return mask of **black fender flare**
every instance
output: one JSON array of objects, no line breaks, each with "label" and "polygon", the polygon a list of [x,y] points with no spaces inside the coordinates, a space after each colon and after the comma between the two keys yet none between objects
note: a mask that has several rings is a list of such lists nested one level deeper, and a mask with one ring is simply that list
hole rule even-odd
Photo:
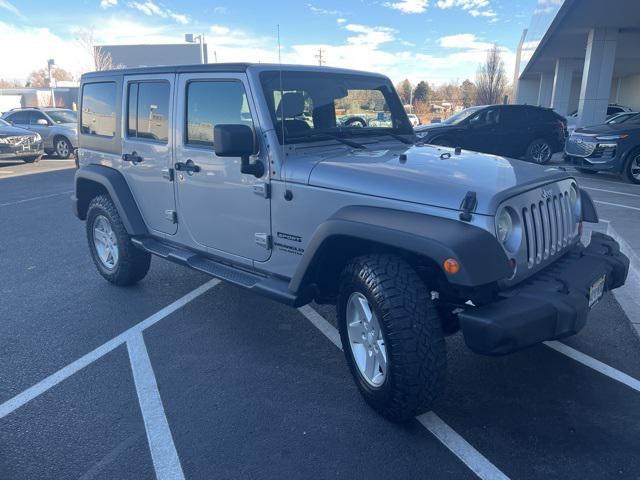
[{"label": "black fender flare", "polygon": [[591,197],[584,189],[580,188],[579,191],[580,195],[580,199],[582,211],[582,220],[586,222],[593,223],[599,223],[599,217],[594,202]]},{"label": "black fender flare", "polygon": [[107,192],[114,204],[127,231],[131,235],[148,235],[148,230],[130,189],[123,175],[118,171],[112,168],[100,165],[88,165],[80,168],[76,171],[74,183],[75,187],[75,192],[72,198],[74,214],[81,220],[86,220],[88,205],[92,197],[92,184],[101,186]]},{"label": "black fender flare", "polygon": [[462,267],[457,274],[444,274],[448,281],[453,284],[470,287],[488,284],[511,276],[512,272],[507,256],[495,237],[485,230],[461,221],[443,218],[424,214],[377,207],[361,206],[349,206],[340,210],[316,229],[290,282],[289,289],[295,293],[310,284],[315,261],[325,242],[335,237],[346,237],[373,242],[382,245],[400,249],[430,258],[444,271],[442,264],[446,258],[456,258]]}]

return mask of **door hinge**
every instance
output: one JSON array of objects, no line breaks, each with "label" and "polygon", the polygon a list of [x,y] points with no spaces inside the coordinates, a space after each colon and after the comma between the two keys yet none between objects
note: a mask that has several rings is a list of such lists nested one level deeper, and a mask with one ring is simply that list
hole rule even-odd
[{"label": "door hinge", "polygon": [[270,184],[264,183],[258,183],[254,184],[253,189],[254,193],[261,196],[266,199],[269,199],[271,196],[271,189]]},{"label": "door hinge", "polygon": [[169,221],[174,224],[176,224],[178,220],[177,217],[177,212],[174,210],[165,210],[165,218]]},{"label": "door hinge", "polygon": [[272,236],[266,233],[255,233],[254,237],[255,239],[255,243],[260,246],[268,250],[272,248]]},{"label": "door hinge", "polygon": [[162,177],[170,181],[174,181],[174,169],[172,168],[164,168],[166,169],[162,169]]}]

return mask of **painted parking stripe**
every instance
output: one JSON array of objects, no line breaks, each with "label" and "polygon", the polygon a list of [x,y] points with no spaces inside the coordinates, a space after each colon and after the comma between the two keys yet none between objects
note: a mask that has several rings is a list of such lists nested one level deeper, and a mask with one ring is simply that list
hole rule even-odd
[{"label": "painted parking stripe", "polygon": [[547,341],[543,343],[548,347],[590,368],[639,392],[640,392],[640,381],[614,368],[609,366],[604,363],[577,350],[565,344],[558,341]]},{"label": "painted parking stripe", "polygon": [[[482,480],[508,480],[509,478],[496,467],[485,457],[451,428],[436,414],[431,411],[416,417],[419,422],[442,443]],[[304,316],[337,347],[342,350],[339,334],[336,328],[314,309],[308,305],[297,309]]]},{"label": "painted parking stripe", "polygon": [[640,211],[639,207],[630,206],[622,204],[615,203],[602,201],[597,200],[593,200],[595,203],[600,204],[617,207],[629,209],[637,211]]},{"label": "painted parking stripe", "polygon": [[482,480],[508,480],[508,477],[491,463],[439,417],[434,412],[430,411],[417,417],[417,420],[428,430]]},{"label": "painted parking stripe", "polygon": [[149,446],[157,480],[184,480],[184,475],[168,423],[147,349],[141,332],[136,332],[126,343],[140,407],[143,418]]},{"label": "painted parking stripe", "polygon": [[24,391],[0,405],[0,419],[4,417],[55,386],[61,382],[115,349],[137,334],[148,328],[198,297],[217,285],[220,281],[216,279],[212,279],[134,326],[68,365]]},{"label": "painted parking stripe", "polygon": [[4,207],[9,206],[16,205],[33,201],[51,198],[58,196],[68,195],[74,192],[70,190],[71,191],[67,191],[51,194],[39,196],[29,198],[1,204],[0,203],[0,207]]},{"label": "painted parking stripe", "polygon": [[589,190],[597,191],[619,195],[626,196],[635,197],[639,197],[640,199],[640,194],[634,194],[630,193],[611,190],[592,187],[584,186],[580,187]]}]

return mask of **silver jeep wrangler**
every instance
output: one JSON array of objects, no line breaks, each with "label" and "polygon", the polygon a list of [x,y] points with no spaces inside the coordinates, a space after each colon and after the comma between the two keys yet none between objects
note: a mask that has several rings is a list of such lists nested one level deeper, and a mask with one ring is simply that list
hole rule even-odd
[{"label": "silver jeep wrangler", "polygon": [[255,64],[214,64],[95,72],[82,76],[79,127],[79,167],[75,178],[74,211],[86,224],[89,248],[99,273],[115,285],[131,285],[146,276],[152,253],[298,308],[311,301],[335,304],[345,357],[359,390],[370,405],[391,421],[404,421],[429,409],[444,384],[446,365],[445,336],[462,330],[466,344],[478,354],[503,355],[544,341],[574,334],[584,326],[589,311],[605,292],[624,284],[629,262],[612,238],[594,233],[588,248],[580,244],[582,222],[598,222],[593,202],[566,171],[488,155],[417,143],[409,120],[388,77],[343,69]]}]

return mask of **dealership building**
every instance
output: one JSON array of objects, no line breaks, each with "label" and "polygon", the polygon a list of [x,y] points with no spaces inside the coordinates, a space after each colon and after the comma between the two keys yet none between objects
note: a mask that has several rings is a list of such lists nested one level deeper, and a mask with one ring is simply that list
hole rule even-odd
[{"label": "dealership building", "polygon": [[550,107],[565,116],[578,112],[577,126],[600,124],[606,119],[608,105],[614,103],[640,111],[640,0],[539,0],[529,28],[524,34],[519,49],[520,62],[517,66],[515,90],[516,102]]}]

